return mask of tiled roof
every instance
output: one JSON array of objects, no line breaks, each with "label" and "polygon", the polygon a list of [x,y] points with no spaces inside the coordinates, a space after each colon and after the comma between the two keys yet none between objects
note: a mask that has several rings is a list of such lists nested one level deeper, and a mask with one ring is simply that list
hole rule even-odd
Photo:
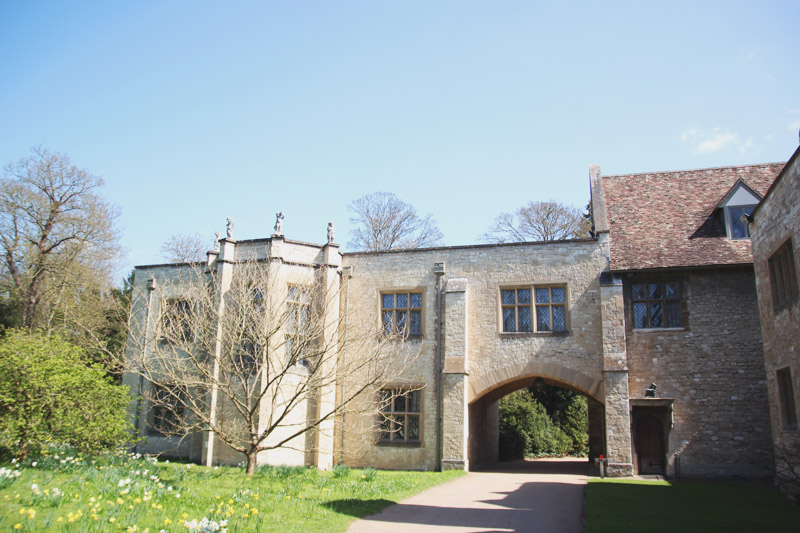
[{"label": "tiled roof", "polygon": [[709,216],[740,179],[754,191],[763,196],[783,167],[783,163],[766,164],[683,171],[610,176],[602,178],[610,236],[611,270],[625,270],[752,263],[750,239],[728,240],[721,215]]}]

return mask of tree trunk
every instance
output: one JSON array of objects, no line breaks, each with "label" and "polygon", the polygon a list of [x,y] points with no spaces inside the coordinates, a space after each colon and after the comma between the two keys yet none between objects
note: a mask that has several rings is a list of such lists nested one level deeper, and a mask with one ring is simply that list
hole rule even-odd
[{"label": "tree trunk", "polygon": [[251,451],[246,454],[247,459],[246,474],[249,475],[253,475],[255,472],[257,455],[257,451]]}]

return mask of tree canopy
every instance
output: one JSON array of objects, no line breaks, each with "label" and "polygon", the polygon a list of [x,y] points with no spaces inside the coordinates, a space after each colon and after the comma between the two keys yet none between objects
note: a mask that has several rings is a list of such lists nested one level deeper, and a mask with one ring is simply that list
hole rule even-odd
[{"label": "tree canopy", "polygon": [[209,248],[204,239],[198,234],[173,234],[161,245],[161,253],[164,260],[169,263],[187,263],[203,261]]},{"label": "tree canopy", "polygon": [[101,178],[73,165],[67,155],[35,148],[32,155],[6,166],[0,185],[0,298],[4,314],[2,320],[5,326],[19,326],[27,329],[36,328],[51,331],[67,320],[81,315],[83,309],[111,288],[114,267],[119,255],[118,237],[114,224],[117,217],[117,209],[101,197],[99,191],[104,182]]},{"label": "tree canopy", "polygon": [[413,206],[403,201],[394,194],[386,192],[375,192],[354,200],[347,208],[354,214],[349,221],[355,226],[352,237],[348,244],[353,249],[359,251],[380,251],[422,248],[442,245],[443,235],[439,230],[431,214],[420,217]]},{"label": "tree canopy", "polygon": [[527,204],[519,208],[513,213],[502,213],[496,217],[488,232],[480,237],[484,240],[495,243],[536,241],[553,241],[588,237],[591,229],[591,222],[582,212],[579,208],[551,201],[531,201]]}]

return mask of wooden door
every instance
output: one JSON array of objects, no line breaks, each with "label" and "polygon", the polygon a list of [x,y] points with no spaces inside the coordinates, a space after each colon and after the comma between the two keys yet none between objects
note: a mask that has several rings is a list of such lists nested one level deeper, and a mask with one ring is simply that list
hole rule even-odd
[{"label": "wooden door", "polygon": [[638,417],[636,425],[637,427],[637,445],[639,474],[665,474],[664,428],[662,420],[652,414],[648,414]]}]

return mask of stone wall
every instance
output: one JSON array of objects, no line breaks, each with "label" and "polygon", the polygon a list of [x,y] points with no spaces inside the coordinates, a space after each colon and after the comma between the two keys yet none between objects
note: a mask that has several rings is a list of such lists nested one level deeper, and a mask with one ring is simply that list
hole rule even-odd
[{"label": "stone wall", "polygon": [[770,417],[776,455],[776,463],[779,468],[794,467],[800,476],[800,434],[797,426],[785,423],[781,409],[776,376],[778,371],[788,369],[792,379],[795,409],[800,405],[800,298],[777,309],[773,304],[768,261],[778,248],[790,239],[793,247],[796,273],[800,273],[800,191],[800,157],[797,151],[783,171],[771,190],[754,213],[754,222],[751,227],[752,240],[767,379],[769,390]]},{"label": "stone wall", "polygon": [[[376,431],[361,431],[369,424],[350,416],[344,430],[342,457],[353,465],[367,464],[383,468],[434,469],[440,460],[444,466],[467,467],[471,450],[477,450],[481,459],[497,457],[491,445],[476,447],[475,439],[497,442],[496,399],[512,390],[530,384],[535,377],[576,390],[605,403],[604,391],[599,276],[607,264],[605,244],[595,241],[474,246],[385,253],[345,254],[342,264],[353,269],[347,288],[349,327],[358,321],[379,327],[381,291],[413,289],[424,294],[423,338],[406,341],[417,349],[417,357],[395,381],[423,387],[422,439],[418,445],[390,446],[376,443]],[[567,331],[563,333],[503,333],[501,320],[500,288],[536,285],[564,285],[567,289]],[[444,262],[443,288],[442,369],[443,433],[437,434],[437,348],[436,267]],[[620,400],[622,409],[627,407],[626,398]],[[471,434],[473,427],[483,435]]]},{"label": "stone wall", "polygon": [[[733,476],[756,477],[767,475],[772,461],[770,450],[770,430],[767,420],[767,396],[754,277],[750,266],[737,268],[678,271],[674,270],[653,274],[642,273],[625,276],[627,352],[630,398],[641,399],[650,383],[657,383],[657,397],[673,399],[673,427],[669,428],[666,454],[668,475],[675,474],[675,456],[680,456],[680,476],[727,477]],[[679,281],[682,294],[682,327],[666,329],[632,329],[631,284],[651,281]]]}]

